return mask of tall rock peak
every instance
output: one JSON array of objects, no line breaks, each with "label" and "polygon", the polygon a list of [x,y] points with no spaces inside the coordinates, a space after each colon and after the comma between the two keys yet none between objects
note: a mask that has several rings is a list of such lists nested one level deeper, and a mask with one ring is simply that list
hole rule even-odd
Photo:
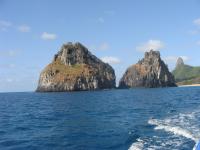
[{"label": "tall rock peak", "polygon": [[37,91],[41,92],[62,91],[70,91],[87,90],[104,89],[115,88],[115,73],[113,69],[110,65],[103,62],[95,56],[84,46],[80,43],[74,43],[68,42],[70,43],[63,44],[58,52],[54,57],[53,61],[48,66],[44,68],[40,75]]},{"label": "tall rock peak", "polygon": [[182,58],[180,56],[177,60],[176,64],[176,68],[177,67],[184,65],[184,62]]},{"label": "tall rock peak", "polygon": [[146,52],[144,58],[134,65],[133,65],[127,69],[120,81],[119,86],[119,88],[123,88],[142,87],[152,87],[150,88],[157,87],[161,87],[176,86],[175,81],[173,75],[169,72],[168,68],[162,60],[161,60],[159,51],[155,51],[151,50],[148,52]]}]

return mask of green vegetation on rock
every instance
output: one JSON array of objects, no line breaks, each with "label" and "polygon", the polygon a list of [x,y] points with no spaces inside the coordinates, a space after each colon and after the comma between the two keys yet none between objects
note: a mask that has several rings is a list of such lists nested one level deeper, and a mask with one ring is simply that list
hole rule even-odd
[{"label": "green vegetation on rock", "polygon": [[181,64],[177,62],[176,68],[172,72],[178,85],[182,85],[195,84],[199,84],[200,82],[200,67],[195,67],[187,65],[183,63]]}]

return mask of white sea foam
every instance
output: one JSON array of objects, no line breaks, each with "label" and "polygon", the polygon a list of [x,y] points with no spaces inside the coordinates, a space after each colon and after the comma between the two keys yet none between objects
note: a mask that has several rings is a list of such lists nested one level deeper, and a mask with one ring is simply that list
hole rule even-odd
[{"label": "white sea foam", "polygon": [[172,133],[162,136],[156,136],[157,134],[151,137],[146,137],[144,138],[140,137],[136,142],[132,144],[129,150],[158,150],[162,149],[171,150],[171,149],[175,150],[179,150],[182,146],[187,140],[188,139],[192,140],[196,143],[193,149],[194,150],[195,150],[197,144],[200,139],[200,126],[199,122],[200,116],[200,109],[195,109],[195,111],[188,113],[182,113],[165,118],[160,120],[158,119],[150,119],[148,120],[148,124],[156,126],[154,128],[155,132],[157,132],[157,130],[162,130],[168,133]]},{"label": "white sea foam", "polygon": [[197,142],[193,148],[193,150],[197,150],[196,149],[198,143]]},{"label": "white sea foam", "polygon": [[197,116],[199,116],[200,111],[195,111],[197,112],[187,113],[185,114],[181,113],[178,115],[173,116],[165,119],[163,120],[151,119],[147,122],[150,123],[148,124],[155,125],[155,130],[163,130],[167,132],[173,133],[175,135],[184,137],[192,140],[196,143],[193,149],[194,150],[195,150],[197,143],[200,137],[200,130],[199,126],[197,122]]},{"label": "white sea foam", "polygon": [[190,139],[196,142],[199,140],[193,135],[193,134],[186,130],[178,126],[173,126],[166,123],[162,121],[155,119],[150,119],[148,122],[149,124],[157,126],[155,128],[155,130],[165,130],[166,132],[170,132],[176,135],[179,135]]},{"label": "white sea foam", "polygon": [[163,149],[168,150],[179,150],[181,145],[183,144],[183,141],[179,138],[176,137],[172,135],[173,136],[167,137],[163,137],[155,136],[142,138],[142,137],[137,140],[137,141],[132,144],[128,150],[159,150]]},{"label": "white sea foam", "polygon": [[143,150],[144,145],[144,141],[143,141],[139,138],[140,139],[136,139],[138,140],[130,146],[128,150]]}]

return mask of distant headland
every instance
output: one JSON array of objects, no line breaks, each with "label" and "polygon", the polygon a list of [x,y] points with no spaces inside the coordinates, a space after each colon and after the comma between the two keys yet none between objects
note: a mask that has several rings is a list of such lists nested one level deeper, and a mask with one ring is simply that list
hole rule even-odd
[{"label": "distant headland", "polygon": [[172,72],[175,78],[177,85],[181,86],[185,85],[190,86],[188,85],[193,86],[199,86],[200,84],[200,67],[196,66],[195,67],[193,66],[188,65],[184,63],[183,59],[180,56],[177,61],[176,66],[174,70]]}]

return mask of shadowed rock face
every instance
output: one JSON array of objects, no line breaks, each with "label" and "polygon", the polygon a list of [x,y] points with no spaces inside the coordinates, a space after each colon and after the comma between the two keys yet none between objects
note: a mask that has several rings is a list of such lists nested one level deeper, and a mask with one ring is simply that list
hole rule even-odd
[{"label": "shadowed rock face", "polygon": [[93,90],[100,89],[106,89],[115,88],[115,74],[113,69],[110,65],[103,62],[95,56],[90,53],[86,47],[79,43],[67,43],[62,46],[60,51],[55,55],[53,61],[41,72],[37,89],[36,91],[40,92],[69,91]]},{"label": "shadowed rock face", "polygon": [[119,83],[119,88],[123,88],[142,87],[147,87],[151,88],[160,87],[171,87],[176,86],[175,81],[173,75],[169,72],[168,68],[165,64],[161,59],[160,57],[160,53],[157,51],[155,51],[151,50],[150,52],[146,52],[145,55],[145,57],[136,64],[129,67],[121,79]]},{"label": "shadowed rock face", "polygon": [[176,64],[176,68],[180,66],[184,65],[184,62],[182,58],[180,56],[177,60]]}]

